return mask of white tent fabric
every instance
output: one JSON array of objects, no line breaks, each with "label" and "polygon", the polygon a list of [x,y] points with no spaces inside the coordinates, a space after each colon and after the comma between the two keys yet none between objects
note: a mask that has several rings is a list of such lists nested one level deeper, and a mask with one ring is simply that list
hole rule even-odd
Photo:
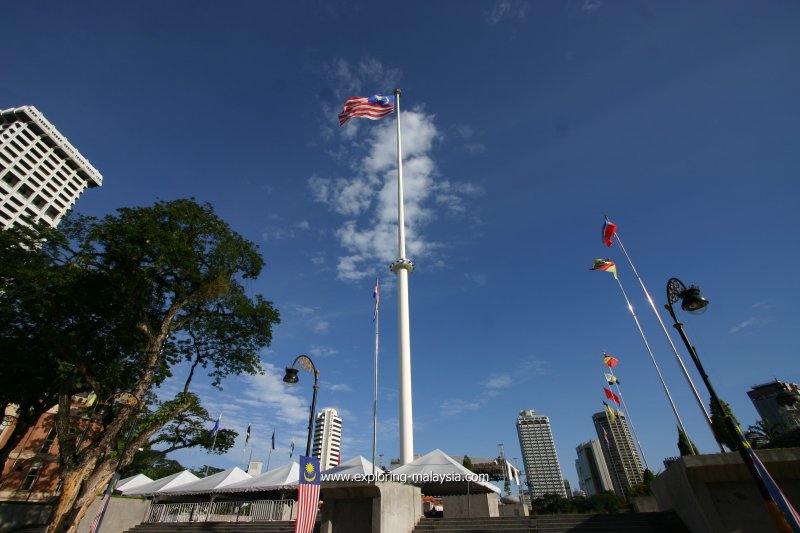
[{"label": "white tent fabric", "polygon": [[238,467],[233,467],[204,478],[199,479],[193,482],[173,487],[166,488],[157,492],[158,496],[165,495],[178,495],[216,492],[219,488],[253,478]]},{"label": "white tent fabric", "polygon": [[466,481],[476,475],[470,471],[439,449],[437,449],[405,465],[398,467],[391,472],[395,480],[405,478],[407,482],[421,487],[423,494],[432,495],[438,495],[494,492],[499,494],[502,490],[488,481]]},{"label": "white tent fabric", "polygon": [[[341,480],[348,479],[355,482],[355,476],[364,476],[373,474],[373,463],[362,456],[358,456],[333,468],[323,471],[322,476],[323,481],[330,480],[332,475],[337,475]],[[380,469],[376,469],[376,473],[381,472]]]},{"label": "white tent fabric", "polygon": [[131,490],[136,487],[138,487],[148,483],[152,483],[154,481],[147,476],[143,474],[137,474],[137,475],[126,478],[119,481],[115,487],[115,491]]},{"label": "white tent fabric", "polygon": [[133,487],[129,490],[124,489],[120,491],[126,496],[137,495],[149,495],[171,487],[175,487],[197,481],[198,477],[186,470],[137,487]]},{"label": "white tent fabric", "polygon": [[225,486],[214,491],[219,493],[252,492],[276,490],[296,487],[299,480],[299,466],[297,462],[291,462],[285,465],[249,479]]}]

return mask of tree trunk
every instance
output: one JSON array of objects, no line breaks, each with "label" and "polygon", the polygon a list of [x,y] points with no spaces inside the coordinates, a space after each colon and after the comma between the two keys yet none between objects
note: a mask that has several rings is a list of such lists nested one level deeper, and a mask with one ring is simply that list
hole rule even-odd
[{"label": "tree trunk", "polygon": [[84,476],[88,469],[88,466],[81,470],[75,470],[62,474],[61,492],[51,515],[51,520],[46,531],[47,533],[66,532],[71,522],[71,517],[73,506],[81,491]]}]

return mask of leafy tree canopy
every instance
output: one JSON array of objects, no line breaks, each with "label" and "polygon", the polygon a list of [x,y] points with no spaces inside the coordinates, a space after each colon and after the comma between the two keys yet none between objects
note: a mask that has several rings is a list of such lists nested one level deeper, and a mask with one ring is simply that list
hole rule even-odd
[{"label": "leafy tree canopy", "polygon": [[[257,278],[265,264],[254,245],[235,232],[206,205],[187,199],[156,203],[151,207],[123,208],[101,219],[72,214],[56,230],[44,227],[14,228],[0,232],[0,347],[8,364],[0,366],[0,379],[4,384],[0,401],[19,405],[19,427],[56,404],[59,408],[56,423],[60,451],[59,464],[62,488],[49,531],[73,531],[99,489],[108,481],[119,459],[127,465],[136,449],[152,444],[162,450],[208,445],[208,432],[201,426],[210,419],[189,388],[196,371],[202,369],[220,389],[224,378],[232,374],[263,372],[257,351],[271,343],[272,326],[280,321],[278,313],[263,296],[247,296],[242,280]],[[136,400],[117,403],[94,423],[90,446],[78,446],[84,432],[70,415],[72,396],[93,391],[101,399],[110,399],[123,390]],[[155,399],[150,391],[171,376],[179,362],[189,362],[183,390],[173,398]],[[232,443],[233,434],[219,432],[217,450]],[[120,446],[131,424],[135,424],[129,448]]]}]

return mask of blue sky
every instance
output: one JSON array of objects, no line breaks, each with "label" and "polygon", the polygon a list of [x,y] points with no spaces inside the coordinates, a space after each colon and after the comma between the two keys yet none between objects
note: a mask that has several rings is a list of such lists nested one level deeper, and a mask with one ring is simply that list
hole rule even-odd
[{"label": "blue sky", "polygon": [[[266,459],[269,436],[275,428],[277,444],[271,467],[287,462],[291,438],[303,449],[312,376],[305,373],[296,389],[281,384],[282,369],[301,353],[309,353],[322,373],[318,407],[336,407],[343,416],[344,458],[371,455],[373,351],[372,290],[376,274],[381,280],[379,450],[388,459],[399,456],[395,284],[388,265],[397,257],[393,116],[377,122],[355,120],[340,129],[336,117],[346,97],[402,89],[408,255],[417,264],[410,281],[415,453],[440,448],[454,455],[493,456],[502,442],[509,457],[521,457],[514,422],[519,410],[532,408],[550,417],[563,473],[576,487],[575,446],[596,436],[590,417],[603,406],[602,352],[621,359],[616,372],[651,469],[660,470],[662,458],[677,455],[675,422],[638,333],[611,275],[587,270],[597,256],[614,259],[691,437],[704,453],[716,447],[657,322],[618,247],[604,248],[599,237],[603,214],[610,215],[659,309],[669,277],[700,285],[712,304],[703,317],[681,315],[713,382],[745,427],[758,417],[745,391],[774,378],[798,383],[798,244],[800,77],[799,5],[795,2],[502,2],[404,2],[396,6],[348,2],[5,2],[5,62],[0,82],[0,109],[33,104],[105,175],[104,187],[87,191],[76,205],[82,213],[101,215],[120,207],[189,196],[212,203],[219,215],[260,247],[268,267],[247,289],[271,299],[283,315],[271,347],[262,353],[266,375],[227,380],[223,394],[200,382],[195,386],[213,415],[223,411],[223,427],[253,428],[256,458]],[[212,463],[226,467],[243,461],[242,444]],[[205,455],[189,451],[175,456],[187,465],[205,464]]]}]

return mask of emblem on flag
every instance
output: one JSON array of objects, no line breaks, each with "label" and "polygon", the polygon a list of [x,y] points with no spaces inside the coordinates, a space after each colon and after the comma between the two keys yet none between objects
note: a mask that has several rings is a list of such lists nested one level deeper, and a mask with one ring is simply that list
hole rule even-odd
[{"label": "emblem on flag", "polygon": [[394,97],[380,94],[376,94],[370,97],[354,96],[347,99],[339,116],[340,126],[345,124],[349,120],[354,117],[359,117],[376,120],[394,112]]}]

